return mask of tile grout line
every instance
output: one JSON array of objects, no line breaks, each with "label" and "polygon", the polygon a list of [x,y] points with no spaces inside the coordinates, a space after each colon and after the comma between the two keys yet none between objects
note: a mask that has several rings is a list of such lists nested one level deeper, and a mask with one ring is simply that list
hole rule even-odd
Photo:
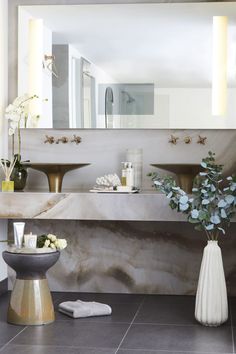
[{"label": "tile grout line", "polygon": [[231,298],[229,299],[230,315],[231,331],[232,341],[232,345],[233,353],[235,353],[235,349],[234,338],[233,321],[232,312],[232,307]]},{"label": "tile grout line", "polygon": [[131,322],[124,335],[117,349],[114,354],[117,354],[122,344],[130,329],[135,320],[135,319],[137,316],[144,302],[145,298],[146,297],[144,297],[137,310]]},{"label": "tile grout line", "polygon": [[25,329],[29,326],[26,326],[18,333],[5,344],[4,344],[2,348],[0,348],[0,352],[2,352],[6,347],[8,345],[19,335],[25,331]]},{"label": "tile grout line", "polygon": [[[217,354],[216,353],[209,352],[205,352],[193,351],[195,352],[189,351],[181,351],[175,352],[167,350],[162,349],[161,352],[162,353],[171,354]],[[140,354],[143,354],[143,350],[145,349],[137,349],[139,348],[133,349],[127,349],[126,347],[125,351],[130,352],[130,354],[132,354],[132,352],[136,352],[134,353],[136,354],[137,350],[138,352],[139,350]],[[154,349],[148,349],[148,352],[155,354],[157,354],[157,351]],[[219,352],[218,354],[231,354],[233,353]],[[158,352],[159,354],[159,351]]]}]

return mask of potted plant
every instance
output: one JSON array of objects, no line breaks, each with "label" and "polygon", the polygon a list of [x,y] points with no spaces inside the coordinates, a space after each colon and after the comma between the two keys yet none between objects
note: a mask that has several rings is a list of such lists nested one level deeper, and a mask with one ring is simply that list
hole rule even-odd
[{"label": "potted plant", "polygon": [[229,176],[225,180],[222,175],[223,170],[223,166],[216,163],[215,158],[215,154],[209,152],[207,157],[202,160],[201,165],[203,169],[195,179],[192,191],[192,195],[188,195],[178,186],[173,178],[169,176],[162,177],[156,173],[151,174],[155,187],[166,195],[170,201],[169,204],[171,208],[186,214],[187,220],[192,224],[196,230],[205,232],[208,243],[204,250],[201,266],[196,297],[195,310],[195,317],[200,323],[210,326],[218,326],[227,320],[228,316],[228,309],[226,285],[223,266],[221,250],[218,244],[218,237],[225,234],[226,230],[230,225],[230,220],[235,215],[236,195],[236,177]]},{"label": "potted plant", "polygon": [[[27,172],[27,167],[25,163],[29,161],[21,161],[21,128],[26,128],[30,121],[32,126],[36,124],[32,122],[38,121],[39,117],[38,115],[30,115],[30,101],[39,99],[37,95],[30,96],[27,94],[18,97],[13,101],[13,103],[8,106],[5,111],[5,116],[9,121],[9,136],[12,136],[12,149],[13,157],[16,158],[15,166],[12,172],[11,178],[14,182],[14,190],[23,190],[25,187],[28,173]],[[14,136],[17,135],[17,146],[18,150],[16,155],[14,152]]]}]

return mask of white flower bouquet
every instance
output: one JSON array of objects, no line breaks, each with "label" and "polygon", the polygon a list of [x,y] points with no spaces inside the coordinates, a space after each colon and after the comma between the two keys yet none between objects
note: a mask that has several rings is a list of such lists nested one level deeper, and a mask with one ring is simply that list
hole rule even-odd
[{"label": "white flower bouquet", "polygon": [[61,239],[56,236],[52,234],[46,234],[48,235],[44,235],[38,236],[37,243],[37,248],[50,248],[56,250],[62,250],[66,248],[67,247],[67,243],[66,239]]}]

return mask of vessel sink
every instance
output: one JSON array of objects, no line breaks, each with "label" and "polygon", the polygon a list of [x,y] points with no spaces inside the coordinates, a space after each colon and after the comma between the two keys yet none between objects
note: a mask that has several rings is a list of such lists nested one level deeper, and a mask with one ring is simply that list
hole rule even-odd
[{"label": "vessel sink", "polygon": [[68,172],[72,170],[84,167],[90,165],[90,163],[67,163],[69,164],[63,163],[30,163],[29,162],[28,167],[45,173],[48,179],[49,187],[49,191],[52,192],[56,193],[61,192],[62,188],[62,184],[64,175]]},{"label": "vessel sink", "polygon": [[203,170],[200,164],[152,164],[150,165],[166,171],[171,172],[175,174],[177,178],[176,179],[177,184],[187,193],[192,193],[193,183],[194,179],[199,172]]}]

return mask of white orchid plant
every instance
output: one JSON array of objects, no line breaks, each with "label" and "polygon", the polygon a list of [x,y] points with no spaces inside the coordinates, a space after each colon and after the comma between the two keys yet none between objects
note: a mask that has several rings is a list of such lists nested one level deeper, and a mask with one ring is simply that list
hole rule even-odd
[{"label": "white orchid plant", "polygon": [[[9,123],[9,136],[14,136],[17,131],[18,145],[18,161],[20,161],[21,149],[21,136],[20,129],[28,127],[29,120],[31,122],[31,126],[34,126],[38,123],[36,123],[40,117],[39,115],[30,115],[30,102],[33,100],[37,100],[40,98],[36,95],[31,95],[25,94],[18,97],[12,102],[14,103],[9,104],[5,111],[5,116]],[[14,145],[13,147],[13,155],[14,153]]]},{"label": "white orchid plant", "polygon": [[183,213],[187,215],[187,219],[190,223],[195,224],[195,229],[206,233],[208,240],[217,240],[220,234],[225,234],[226,228],[230,226],[230,221],[235,214],[236,198],[236,176],[230,176],[224,179],[222,175],[223,169],[223,165],[216,164],[214,153],[209,152],[207,157],[202,160],[201,165],[203,169],[195,179],[193,188],[190,196],[176,184],[175,180],[170,176],[163,177],[155,173],[150,174],[154,183],[155,188],[166,194],[167,198],[170,200],[169,204],[171,208]]},{"label": "white orchid plant", "polygon": [[67,243],[66,239],[63,239],[57,238],[57,236],[53,234],[49,234],[45,235],[42,235],[37,238],[37,248],[41,248],[45,247],[46,248],[50,248],[56,250],[62,250],[66,248],[67,247]]}]

